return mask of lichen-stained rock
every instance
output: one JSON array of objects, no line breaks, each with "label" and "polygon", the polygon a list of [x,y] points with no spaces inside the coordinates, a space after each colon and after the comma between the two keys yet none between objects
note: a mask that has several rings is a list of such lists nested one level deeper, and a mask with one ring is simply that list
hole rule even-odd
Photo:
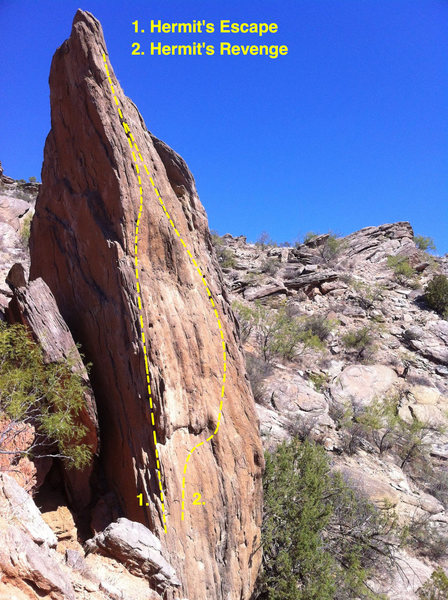
[{"label": "lichen-stained rock", "polygon": [[11,477],[5,473],[0,473],[0,512],[3,517],[6,513],[12,516],[12,520],[20,523],[21,527],[29,534],[34,542],[38,544],[44,543],[49,547],[55,547],[57,543],[56,536],[43,519],[39,510],[33,500],[21,486]]},{"label": "lichen-stained rock", "polygon": [[[162,512],[149,407],[143,348],[141,341],[134,261],[135,228],[139,212],[139,185],[127,137],[123,129],[104,68],[103,53],[107,53],[100,25],[89,13],[77,11],[70,38],[55,52],[50,73],[51,116],[52,128],[46,142],[41,188],[31,231],[31,279],[42,277],[53,293],[65,321],[93,365],[91,379],[98,406],[102,444],[101,459],[109,486],[117,493],[127,518],[144,523],[162,540],[164,551],[182,583],[179,594],[192,600],[249,599],[260,561],[261,477],[263,458],[253,400],[247,381],[239,339],[210,238],[206,215],[197,195],[194,180],[182,158],[150,134],[134,104],[125,97],[109,63],[111,78],[121,110],[150,174],[181,237],[200,265],[217,308],[226,344],[227,371],[223,413],[218,434],[194,452],[186,471],[185,520],[181,520],[182,479],[188,451],[211,436],[217,427],[223,372],[223,347],[216,317],[198,272],[168,220],[140,162],[144,199],[138,234],[139,282],[155,412],[155,423],[167,520],[167,534],[163,532]],[[194,494],[201,494],[201,503],[193,504]]]},{"label": "lichen-stained rock", "polygon": [[330,390],[333,401],[337,404],[343,407],[351,406],[356,409],[363,408],[369,405],[375,400],[383,398],[391,389],[397,379],[397,375],[390,367],[383,365],[360,365],[356,364],[347,366],[342,372],[332,383]]},{"label": "lichen-stained rock", "polygon": [[[44,360],[48,363],[70,361],[73,368],[82,378],[85,386],[84,399],[84,405],[78,416],[79,422],[86,427],[86,433],[82,443],[88,444],[94,456],[99,446],[99,436],[96,403],[91,389],[88,375],[72,336],[58,309],[54,296],[44,281],[40,277],[24,285],[24,272],[20,264],[16,263],[11,269],[7,277],[9,284],[13,290],[13,297],[10,302],[6,314],[9,323],[21,323],[30,329],[35,339],[40,345],[43,351]],[[89,480],[92,472],[93,464],[81,470],[67,469],[63,472],[69,497],[76,508],[81,509],[88,505],[91,500],[91,489]]]}]

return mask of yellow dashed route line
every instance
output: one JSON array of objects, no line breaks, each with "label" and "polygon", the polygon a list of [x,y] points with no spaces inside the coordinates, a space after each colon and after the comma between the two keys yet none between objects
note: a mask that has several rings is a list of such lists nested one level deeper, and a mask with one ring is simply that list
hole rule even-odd
[{"label": "yellow dashed route line", "polygon": [[214,432],[206,439],[196,445],[188,452],[183,469],[181,507],[181,520],[184,521],[185,509],[186,476],[188,464],[194,452],[206,442],[210,441],[218,433],[221,420],[225,387],[227,363],[226,352],[226,347],[223,330],[217,309],[205,277],[196,261],[176,227],[150,174],[128,125],[125,121],[110,76],[105,54],[103,53],[104,66],[121,122],[129,143],[139,184],[140,204],[135,233],[135,270],[137,290],[137,296],[140,315],[141,334],[143,346],[148,387],[149,399],[157,465],[157,472],[159,483],[163,514],[164,529],[166,534],[166,518],[158,452],[157,447],[157,440],[155,428],[153,405],[145,338],[142,305],[140,293],[138,266],[138,234],[143,205],[143,191],[140,173],[135,152],[137,153],[154,191],[164,212],[174,231],[188,255],[191,262],[198,272],[206,291],[218,324],[221,339],[223,355],[223,369],[220,404],[216,427]]}]

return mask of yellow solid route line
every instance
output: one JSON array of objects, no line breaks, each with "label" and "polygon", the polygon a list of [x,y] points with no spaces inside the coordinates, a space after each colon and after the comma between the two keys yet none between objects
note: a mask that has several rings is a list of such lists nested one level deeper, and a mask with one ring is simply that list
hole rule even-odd
[{"label": "yellow solid route line", "polygon": [[[223,370],[220,406],[215,431],[205,440],[194,446],[188,453],[183,470],[181,508],[181,520],[184,521],[185,509],[185,499],[186,477],[188,463],[195,450],[202,446],[205,442],[209,442],[218,432],[221,420],[227,368],[226,347],[223,330],[217,309],[210,290],[201,269],[177,229],[144,162],[142,156],[128,125],[125,121],[117,99],[108,68],[105,54],[103,53],[104,65],[115,103],[119,114],[120,120],[128,140],[138,178],[140,194],[140,207],[136,226],[135,237],[135,269],[137,284],[138,302],[140,313],[141,332],[145,358],[145,365],[148,383],[148,388],[151,411],[151,419],[154,426],[154,417],[145,340],[143,325],[142,308],[138,278],[137,244],[139,226],[143,203],[143,193],[140,174],[135,153],[136,152],[148,176],[154,191],[167,218],[194,266],[198,272],[206,291],[218,324],[223,352]],[[153,431],[157,464],[157,471],[159,482],[163,513],[164,528],[166,534],[166,521],[161,480],[159,459],[158,454],[155,428]]]}]

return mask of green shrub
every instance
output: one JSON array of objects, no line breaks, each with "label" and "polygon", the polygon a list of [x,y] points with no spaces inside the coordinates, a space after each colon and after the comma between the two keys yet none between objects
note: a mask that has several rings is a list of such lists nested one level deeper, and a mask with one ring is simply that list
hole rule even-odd
[{"label": "green shrub", "polygon": [[425,584],[418,590],[420,600],[446,600],[448,597],[448,578],[443,569],[438,567],[432,574]]},{"label": "green shrub", "polygon": [[[83,407],[83,382],[81,377],[73,371],[71,362],[46,364],[40,347],[29,338],[27,330],[21,325],[7,326],[0,321],[0,445],[3,454],[8,454],[12,457],[48,455],[64,458],[69,466],[81,468],[90,462],[92,455],[91,448],[81,442],[87,432],[86,428],[77,421],[77,416]],[[36,431],[30,444],[25,448],[15,445],[27,424],[34,427]]]},{"label": "green shrub", "polygon": [[276,274],[281,264],[280,262],[281,261],[276,258],[268,258],[262,263],[261,268],[262,273],[264,273],[272,276]]},{"label": "green shrub", "polygon": [[423,251],[431,250],[435,252],[436,248],[434,241],[431,237],[427,237],[420,235],[416,235],[414,238],[414,243],[416,244],[417,248]]},{"label": "green shrub", "polygon": [[[318,255],[327,263],[331,263],[339,255],[342,250],[344,246],[343,241],[337,237],[331,230],[328,234],[328,237],[317,247]],[[303,243],[308,244],[316,238],[323,234],[312,232],[308,232],[304,237]]]},{"label": "green shrub", "polygon": [[37,178],[34,176],[30,176],[29,178],[29,182],[31,183],[35,183],[37,182]]},{"label": "green shrub", "polygon": [[342,337],[342,342],[347,350],[355,352],[356,358],[366,360],[371,360],[374,350],[374,337],[369,326],[363,326],[365,327],[350,331]]},{"label": "green shrub", "polygon": [[241,334],[245,341],[253,333],[259,350],[265,361],[269,362],[276,356],[288,360],[292,360],[298,355],[309,349],[323,350],[325,346],[317,334],[312,329],[317,327],[314,318],[310,319],[290,316],[286,305],[282,305],[278,310],[271,310],[257,301],[253,307],[248,307],[237,302],[233,305],[237,313]]},{"label": "green shrub", "polygon": [[29,210],[25,216],[22,221],[20,234],[22,242],[25,246],[28,246],[30,236],[32,219],[33,219],[33,213]]},{"label": "green shrub", "polygon": [[310,373],[308,377],[308,378],[312,383],[316,391],[320,392],[327,386],[328,382],[328,375],[324,373]]},{"label": "green shrub", "polygon": [[311,315],[313,316],[306,317],[303,322],[304,329],[310,331],[312,335],[315,335],[321,342],[325,342],[328,338],[334,326],[334,322],[333,322],[326,318],[322,315]]},{"label": "green shrub", "polygon": [[266,392],[264,381],[270,375],[271,371],[270,365],[260,357],[250,353],[246,353],[246,367],[247,373],[255,401],[260,404],[262,404],[265,398]]},{"label": "green shrub", "polygon": [[289,442],[281,444],[272,454],[266,453],[266,468],[264,478],[264,515],[262,527],[263,560],[257,595],[263,600],[334,600],[378,598],[368,587],[367,580],[376,566],[379,570],[386,560],[394,562],[391,537],[394,532],[395,521],[386,510],[382,513],[345,483],[339,473],[331,473],[328,459],[322,447],[295,438]]},{"label": "green shrub", "polygon": [[357,294],[357,302],[364,310],[368,311],[376,307],[376,306],[383,298],[384,289],[379,285],[374,284],[372,285],[353,278],[349,277],[347,282]]},{"label": "green shrub", "polygon": [[437,523],[432,522],[428,517],[415,518],[415,516],[406,528],[405,535],[405,542],[414,549],[420,556],[424,556],[436,562],[447,557],[448,550],[448,536],[438,529]]},{"label": "green shrub", "polygon": [[342,251],[344,246],[343,241],[338,238],[335,234],[330,233],[328,237],[320,248],[320,254],[326,263],[330,263],[336,259]]},{"label": "green shrub", "polygon": [[306,233],[303,240],[303,243],[306,244],[314,239],[320,235],[320,234],[310,231]]},{"label": "green shrub", "polygon": [[236,263],[235,255],[234,251],[226,247],[225,243],[222,238],[216,231],[212,231],[211,234],[212,242],[215,248],[216,254],[219,262],[222,268],[234,268]]},{"label": "green shrub", "polygon": [[444,275],[436,275],[428,284],[425,291],[425,299],[428,305],[446,319],[448,318],[448,278]]},{"label": "green shrub", "polygon": [[387,256],[387,265],[394,273],[395,277],[399,283],[403,284],[403,285],[407,283],[415,277],[416,273],[414,269],[410,264],[408,258],[403,256],[398,255],[396,256]]}]

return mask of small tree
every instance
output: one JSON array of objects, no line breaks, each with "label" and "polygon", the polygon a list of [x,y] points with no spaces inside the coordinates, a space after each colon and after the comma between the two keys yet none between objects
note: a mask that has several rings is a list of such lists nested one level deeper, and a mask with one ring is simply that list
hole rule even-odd
[{"label": "small tree", "polygon": [[276,247],[277,243],[271,238],[268,232],[264,231],[259,235],[259,236],[255,243],[258,247],[259,246],[264,249],[264,248],[269,247]]},{"label": "small tree", "polygon": [[342,337],[342,341],[346,349],[355,353],[356,360],[360,359],[367,361],[371,359],[374,352],[374,337],[369,326],[350,331]]},{"label": "small tree", "polygon": [[434,241],[431,237],[428,237],[420,235],[416,235],[414,238],[414,243],[416,244],[417,248],[423,251],[432,250],[430,251],[435,251],[436,247]]},{"label": "small tree", "polygon": [[432,280],[427,285],[425,293],[425,299],[428,305],[446,319],[448,318],[448,278],[444,275],[440,274],[434,276]]},{"label": "small tree", "polygon": [[324,600],[379,599],[370,589],[367,582],[372,570],[386,561],[394,562],[394,542],[395,520],[386,511],[382,513],[347,484],[339,474],[332,473],[326,454],[322,447],[293,438],[290,442],[281,444],[272,454],[267,453],[264,481],[264,517],[262,527],[263,561],[258,595],[264,600]]},{"label": "small tree", "polygon": [[405,285],[415,278],[416,273],[414,268],[410,265],[408,257],[398,255],[394,256],[387,256],[387,266],[394,272],[395,278],[400,284]]},{"label": "small tree", "polygon": [[20,325],[7,326],[0,321],[0,455],[10,457],[12,462],[24,456],[32,458],[47,456],[63,458],[70,467],[82,468],[92,459],[91,448],[82,442],[87,431],[85,427],[78,422],[77,416],[83,407],[84,399],[83,395],[84,387],[81,377],[73,371],[71,362],[46,364],[40,347],[28,337],[27,329]]},{"label": "small tree", "polygon": [[448,578],[443,569],[438,567],[432,574],[430,578],[426,582],[418,591],[420,600],[446,600],[448,597]]}]

